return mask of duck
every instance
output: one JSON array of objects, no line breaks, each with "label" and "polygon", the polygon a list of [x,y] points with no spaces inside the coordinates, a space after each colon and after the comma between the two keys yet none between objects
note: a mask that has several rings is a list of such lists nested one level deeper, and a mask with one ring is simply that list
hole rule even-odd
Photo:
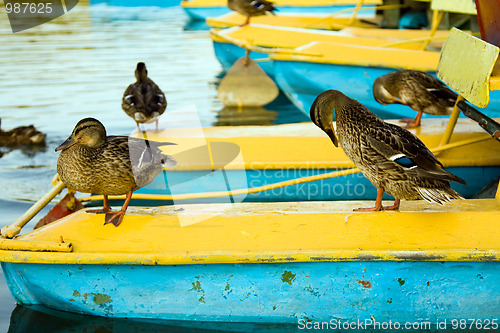
[{"label": "duck", "polygon": [[[45,145],[46,134],[43,133],[37,130],[32,124],[28,126],[22,126],[6,131],[0,129],[0,146],[4,146],[13,147],[27,145]],[[0,120],[0,126],[1,128],[1,118]]]},{"label": "duck", "polygon": [[[466,185],[465,181],[459,177],[443,169],[443,165],[439,161],[417,136],[401,127],[384,121],[356,100],[350,98],[338,90],[327,90],[318,95],[310,108],[310,115],[312,122],[327,134],[335,146],[341,146],[345,153],[364,175],[377,189],[377,197],[374,207],[354,209],[357,211],[399,210],[401,199],[409,200],[420,199],[442,205],[454,199],[463,199],[463,197],[449,186],[451,181]],[[394,197],[396,202],[391,206],[382,207],[382,197],[384,192]],[[334,129],[332,120],[334,112],[336,117],[336,129]]]},{"label": "duck", "polygon": [[272,4],[274,3],[264,0],[228,0],[228,8],[241,14],[247,17],[245,22],[242,26],[248,25],[251,17],[255,16],[259,16],[269,14],[275,15],[274,11],[278,9]]},{"label": "duck", "polygon": [[457,99],[458,95],[447,87],[443,82],[426,72],[417,70],[400,70],[379,77],[374,81],[373,88],[373,94],[376,101],[381,104],[399,104],[406,105],[418,112],[414,119],[402,119],[401,121],[407,123],[406,128],[418,128],[421,124],[422,113],[439,116],[450,115]]},{"label": "duck", "polygon": [[158,118],[165,112],[167,105],[167,101],[165,95],[159,87],[148,76],[148,72],[145,63],[139,62],[136,66],[135,72],[136,82],[128,86],[123,95],[122,100],[122,108],[126,114],[135,120],[139,133],[141,132],[139,124],[146,123],[155,122],[156,126],[156,132],[158,132]]},{"label": "duck", "polygon": [[[177,164],[173,157],[162,153],[160,147],[166,145],[174,145],[174,143],[150,141],[126,136],[107,136],[105,127],[100,121],[94,118],[84,118],[77,123],[68,139],[58,146],[55,151],[60,151],[57,163],[57,170],[59,177],[64,184],[70,190],[86,193],[93,193],[103,195],[103,208],[96,210],[87,210],[91,213],[106,213],[104,225],[110,223],[116,226],[121,224],[133,192],[139,188],[150,184],[163,169],[162,164],[167,167],[171,167]],[[113,212],[109,204],[108,195],[127,195],[121,210]]]}]

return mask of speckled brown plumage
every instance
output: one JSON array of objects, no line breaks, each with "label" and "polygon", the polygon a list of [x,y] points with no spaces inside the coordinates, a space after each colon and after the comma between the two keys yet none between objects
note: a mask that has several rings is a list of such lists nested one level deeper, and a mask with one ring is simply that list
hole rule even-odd
[{"label": "speckled brown plumage", "polygon": [[249,24],[250,17],[264,15],[269,13],[274,15],[274,11],[277,10],[271,2],[264,0],[228,0],[228,5],[229,9],[237,12],[247,17],[246,21],[243,25]]},{"label": "speckled brown plumage", "polygon": [[[335,90],[328,90],[318,96],[311,107],[311,118],[313,122],[327,133],[335,144],[337,139],[346,154],[361,171],[372,183],[376,187],[395,197],[399,208],[399,199],[414,199],[421,198],[427,201],[443,204],[453,198],[462,198],[458,193],[451,189],[449,182],[453,181],[465,184],[462,179],[442,169],[442,165],[424,144],[414,135],[401,127],[385,122],[367,109],[360,103]],[[336,136],[332,124],[333,111],[336,116]]]},{"label": "speckled brown plumage", "polygon": [[442,116],[451,114],[458,95],[448,88],[443,82],[426,72],[414,70],[399,70],[382,76],[376,79],[373,86],[373,94],[378,103],[385,104],[403,104],[408,106],[418,112],[416,119],[405,119],[404,121],[408,123],[408,128],[419,127],[422,112],[428,114]]},{"label": "speckled brown plumage", "polygon": [[176,164],[174,159],[170,156],[162,154],[160,146],[172,144],[167,142],[157,142],[122,136],[107,136],[104,126],[97,120],[93,118],[86,118],[77,123],[70,137],[55,150],[61,150],[57,164],[57,171],[61,180],[68,188],[79,192],[100,194],[105,196],[103,212],[109,212],[110,208],[107,204],[107,196],[129,194],[139,188],[149,184],[162,170],[162,163],[172,167]]},{"label": "speckled brown plumage", "polygon": [[161,90],[148,76],[148,72],[144,63],[140,62],[137,65],[135,72],[136,82],[128,86],[123,95],[122,102],[122,108],[126,114],[136,121],[137,126],[140,132],[139,123],[146,123],[155,121],[156,125],[156,131],[158,131],[158,118],[165,112],[167,105],[167,101],[165,95]]}]

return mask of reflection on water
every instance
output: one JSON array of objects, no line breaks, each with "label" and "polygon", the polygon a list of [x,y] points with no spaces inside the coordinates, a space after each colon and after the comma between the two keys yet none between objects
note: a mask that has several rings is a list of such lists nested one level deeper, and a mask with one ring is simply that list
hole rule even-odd
[{"label": "reflection on water", "polygon": [[12,313],[8,333],[20,333],[31,332],[35,326],[37,333],[58,333],[69,332],[73,333],[94,332],[104,333],[171,332],[181,332],[185,333],[194,332],[206,333],[213,332],[256,332],[269,331],[275,333],[282,333],[295,332],[299,331],[295,325],[260,324],[242,323],[218,323],[196,322],[168,321],[145,321],[130,320],[126,319],[98,317],[82,315],[54,310],[38,306],[33,307],[17,306]]},{"label": "reflection on water", "polygon": [[247,108],[229,107],[225,107],[217,113],[217,120],[215,124],[218,126],[229,126],[252,125],[269,125],[274,123],[277,117],[277,112],[268,110],[262,107]]}]

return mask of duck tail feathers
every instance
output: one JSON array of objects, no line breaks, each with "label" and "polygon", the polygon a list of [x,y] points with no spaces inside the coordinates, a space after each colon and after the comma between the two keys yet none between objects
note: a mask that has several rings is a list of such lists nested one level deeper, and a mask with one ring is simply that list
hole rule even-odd
[{"label": "duck tail feathers", "polygon": [[166,155],[162,154],[161,159],[161,163],[166,167],[173,167],[177,166],[178,163],[177,162],[174,158],[174,157],[170,155]]},{"label": "duck tail feathers", "polygon": [[465,198],[449,187],[445,188],[423,188],[421,187],[417,189],[422,199],[428,202],[435,203],[442,205],[451,201],[451,199],[463,199]]}]

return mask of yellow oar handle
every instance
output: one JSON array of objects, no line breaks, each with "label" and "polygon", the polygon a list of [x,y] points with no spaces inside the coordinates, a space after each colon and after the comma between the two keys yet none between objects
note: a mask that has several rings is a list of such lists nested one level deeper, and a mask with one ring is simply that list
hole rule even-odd
[{"label": "yellow oar handle", "polygon": [[31,207],[20,217],[12,224],[1,229],[1,238],[12,238],[19,234],[22,228],[42,209],[57,195],[66,187],[61,181],[58,181],[52,189],[47,193]]}]

